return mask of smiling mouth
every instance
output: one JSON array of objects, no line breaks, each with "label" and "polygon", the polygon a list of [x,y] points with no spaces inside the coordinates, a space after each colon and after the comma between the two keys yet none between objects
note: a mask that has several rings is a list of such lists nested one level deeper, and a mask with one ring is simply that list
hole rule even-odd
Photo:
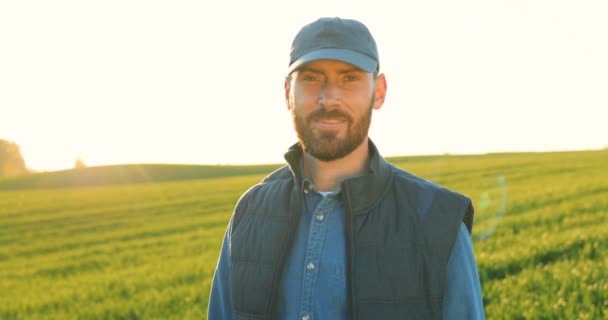
[{"label": "smiling mouth", "polygon": [[342,118],[318,118],[314,120],[313,119],[313,124],[320,129],[325,130],[335,130],[340,128],[346,124],[346,119]]}]

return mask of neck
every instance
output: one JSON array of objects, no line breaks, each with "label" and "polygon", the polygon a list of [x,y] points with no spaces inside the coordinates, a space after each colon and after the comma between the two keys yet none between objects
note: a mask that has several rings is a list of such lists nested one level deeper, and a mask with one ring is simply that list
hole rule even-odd
[{"label": "neck", "polygon": [[367,137],[358,147],[349,154],[343,158],[331,161],[320,161],[304,151],[303,162],[304,173],[315,185],[319,191],[332,191],[337,189],[340,183],[346,179],[357,176],[362,175],[367,165],[369,149]]}]

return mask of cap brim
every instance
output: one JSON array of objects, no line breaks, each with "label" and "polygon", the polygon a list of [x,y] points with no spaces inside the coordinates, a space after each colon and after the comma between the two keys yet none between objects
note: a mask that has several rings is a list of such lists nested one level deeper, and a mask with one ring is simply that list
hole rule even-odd
[{"label": "cap brim", "polygon": [[320,49],[306,54],[295,61],[288,67],[287,74],[290,74],[305,64],[318,60],[338,60],[350,64],[367,72],[373,72],[377,70],[378,64],[376,60],[364,54],[349,50],[330,48],[326,48],[324,49]]}]

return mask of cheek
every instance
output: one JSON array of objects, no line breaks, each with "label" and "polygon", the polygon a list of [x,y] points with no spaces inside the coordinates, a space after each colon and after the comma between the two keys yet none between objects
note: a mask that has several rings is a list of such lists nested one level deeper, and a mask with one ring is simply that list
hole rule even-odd
[{"label": "cheek", "polygon": [[294,95],[290,95],[288,99],[288,105],[291,115],[295,120],[295,117],[301,118],[303,115],[303,110],[302,105],[299,101]]},{"label": "cheek", "polygon": [[299,86],[294,86],[292,92],[293,106],[301,106],[305,107],[311,105],[315,105],[318,100],[318,93],[316,89],[310,88],[306,88]]},{"label": "cheek", "polygon": [[294,110],[295,104],[295,100],[294,96],[290,94],[288,97],[288,106],[290,110]]}]

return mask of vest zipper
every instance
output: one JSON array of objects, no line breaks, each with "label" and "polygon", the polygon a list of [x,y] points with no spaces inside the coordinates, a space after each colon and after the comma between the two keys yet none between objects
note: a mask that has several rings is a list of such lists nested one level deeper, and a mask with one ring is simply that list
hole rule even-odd
[{"label": "vest zipper", "polygon": [[347,302],[347,309],[349,312],[348,319],[357,320],[358,316],[354,307],[354,300],[356,300],[354,285],[354,264],[353,257],[354,253],[353,246],[354,248],[353,229],[352,231],[353,225],[352,221],[354,218],[352,210],[349,190],[346,184],[342,184],[342,189],[344,193],[345,219],[345,235],[347,243],[346,244],[346,255],[347,259],[346,268],[347,280],[348,278],[347,287],[347,291],[349,295]]},{"label": "vest zipper", "polygon": [[296,229],[302,213],[303,203],[303,197],[298,187],[298,198],[296,210],[296,214],[292,216],[289,222],[289,229],[287,237],[287,241],[284,242],[279,258],[278,271],[273,275],[272,286],[273,291],[269,308],[270,319],[277,319],[276,314],[276,310],[275,305],[276,305],[280,282],[280,278],[283,273],[283,270],[287,254],[290,250],[292,244],[296,233]]}]

